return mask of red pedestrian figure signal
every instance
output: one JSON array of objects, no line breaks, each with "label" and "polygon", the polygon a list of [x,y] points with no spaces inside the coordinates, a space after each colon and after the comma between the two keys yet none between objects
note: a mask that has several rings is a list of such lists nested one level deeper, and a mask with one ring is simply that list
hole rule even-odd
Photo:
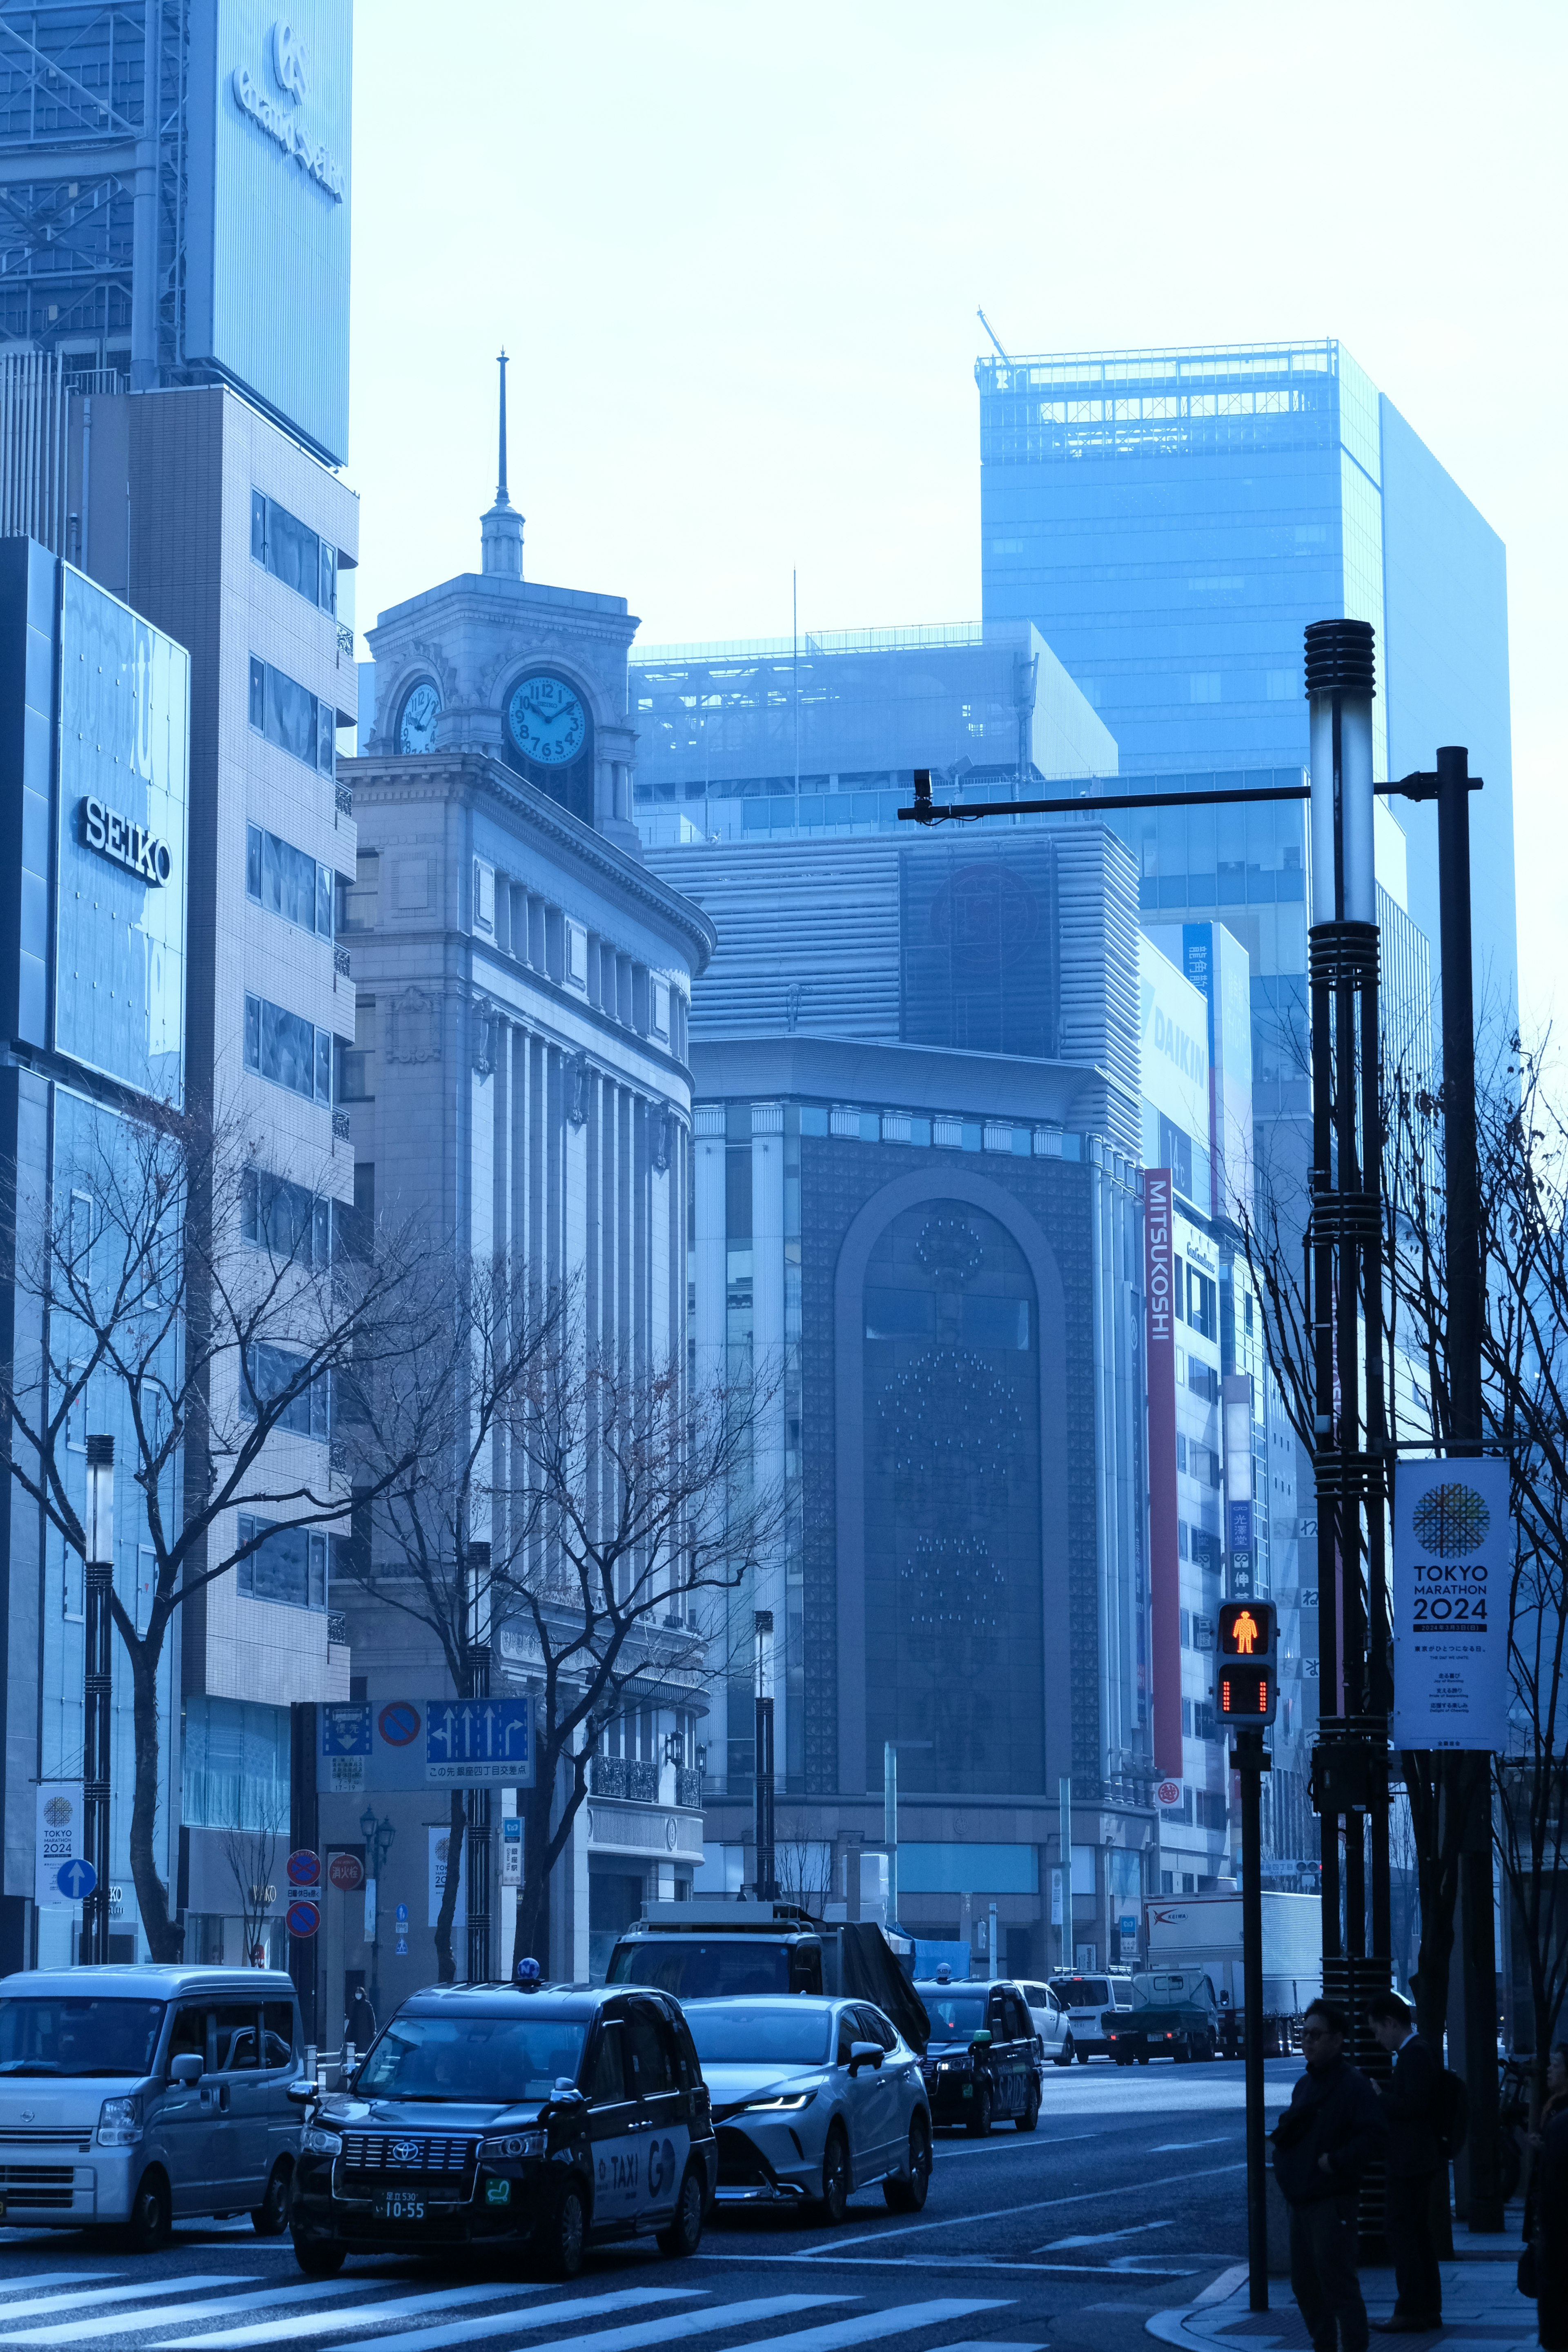
[{"label": "red pedestrian figure signal", "polygon": [[1260,1726],[1274,1721],[1278,1701],[1277,1673],[1277,1613],[1272,1603],[1237,1601],[1222,1604],[1218,1619],[1218,1651],[1222,1661],[1246,1661],[1241,1664],[1220,1664],[1215,1682],[1216,1712],[1221,1719]]}]

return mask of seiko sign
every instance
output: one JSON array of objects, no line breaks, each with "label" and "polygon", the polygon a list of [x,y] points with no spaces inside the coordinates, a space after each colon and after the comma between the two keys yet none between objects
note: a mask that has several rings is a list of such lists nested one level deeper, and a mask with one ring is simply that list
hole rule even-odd
[{"label": "seiko sign", "polygon": [[275,81],[289,104],[281,104],[268,95],[246,66],[235,68],[230,80],[233,95],[241,110],[336,202],[344,201],[345,183],[343,170],[323,143],[310,137],[289,109],[309,100],[314,88],[310,54],[289,20],[282,17],[274,23],[267,46]]},{"label": "seiko sign", "polygon": [[170,881],[173,869],[173,855],[168,845],[157,836],[111,810],[95,797],[84,797],[79,803],[83,844],[147,883],[160,887]]}]

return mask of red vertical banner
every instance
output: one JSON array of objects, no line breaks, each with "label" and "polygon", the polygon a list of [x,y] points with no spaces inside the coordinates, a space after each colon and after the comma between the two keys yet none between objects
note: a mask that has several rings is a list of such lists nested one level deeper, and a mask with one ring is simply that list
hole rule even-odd
[{"label": "red vertical banner", "polygon": [[1158,1771],[1180,1780],[1183,1765],[1177,1476],[1175,1438],[1175,1360],[1173,1274],[1173,1182],[1170,1170],[1147,1170],[1144,1176],[1149,1482],[1153,1752]]}]

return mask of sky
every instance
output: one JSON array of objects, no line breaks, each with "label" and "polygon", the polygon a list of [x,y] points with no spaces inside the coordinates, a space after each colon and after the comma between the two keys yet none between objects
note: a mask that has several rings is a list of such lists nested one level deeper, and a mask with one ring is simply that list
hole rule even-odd
[{"label": "sky", "polygon": [[1340,336],[1504,539],[1508,553],[1521,998],[1532,1029],[1568,1014],[1568,803],[1561,749],[1568,725],[1568,503],[1563,430],[1566,7],[1519,0],[1477,5],[1143,0],[355,0],[353,397],[348,478],[363,499],[357,620],[478,562],[478,518],[495,490],[495,352],[510,353],[510,496],[524,513],[527,576],[626,597],[645,643],[788,635],[795,570],[803,630],[979,617],[978,305],[1010,352]]}]

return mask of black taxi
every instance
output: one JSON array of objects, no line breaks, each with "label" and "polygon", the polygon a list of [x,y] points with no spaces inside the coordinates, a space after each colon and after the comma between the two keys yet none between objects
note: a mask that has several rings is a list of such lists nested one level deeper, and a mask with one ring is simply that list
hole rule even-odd
[{"label": "black taxi", "polygon": [[296,2259],[308,2276],[335,2273],[349,2253],[516,2248],[553,2277],[574,2276],[590,2244],[650,2233],[668,2255],[694,2253],[717,2187],[717,2148],[699,2060],[679,2003],[655,1990],[535,1984],[429,1988],[407,2000],[376,2038],[347,2085],[308,2101],[289,2212]]},{"label": "black taxi", "polygon": [[952,1980],[942,1978],[915,1984],[930,2019],[931,2033],[921,2066],[933,2125],[962,2125],[977,2137],[988,2133],[994,2119],[1010,2119],[1020,2132],[1033,2132],[1039,2117],[1042,2052],[1021,1986],[1010,1980]]}]

